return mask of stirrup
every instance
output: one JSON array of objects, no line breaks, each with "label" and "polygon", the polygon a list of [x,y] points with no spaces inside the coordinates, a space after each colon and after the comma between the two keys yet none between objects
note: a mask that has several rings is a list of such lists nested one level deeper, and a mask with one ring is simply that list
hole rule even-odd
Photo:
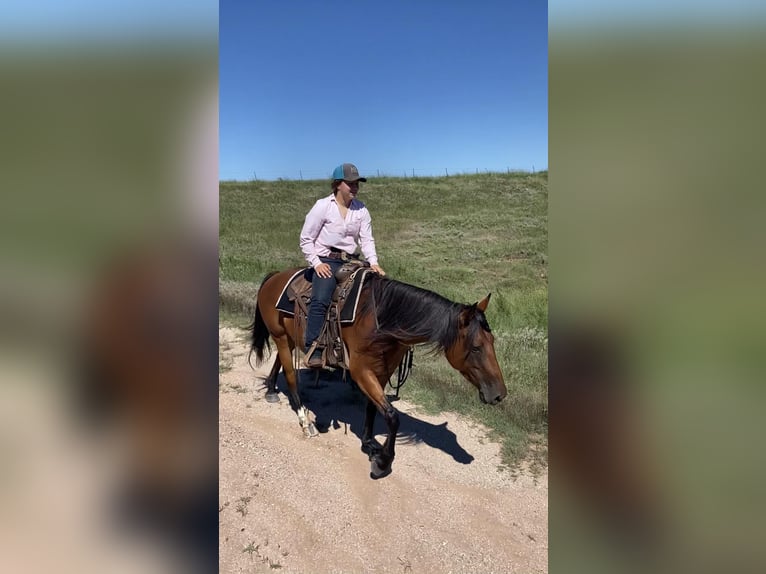
[{"label": "stirrup", "polygon": [[323,355],[323,349],[316,344],[316,341],[309,349],[306,354],[305,364],[309,368],[321,368],[324,366]]}]

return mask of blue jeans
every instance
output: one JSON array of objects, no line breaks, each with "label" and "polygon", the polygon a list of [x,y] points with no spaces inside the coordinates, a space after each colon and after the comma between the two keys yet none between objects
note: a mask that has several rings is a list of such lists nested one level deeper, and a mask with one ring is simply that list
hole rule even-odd
[{"label": "blue jeans", "polygon": [[320,334],[332,296],[336,286],[335,272],[344,264],[342,260],[320,257],[321,262],[330,265],[332,274],[330,278],[321,278],[314,271],[312,281],[312,292],[307,321],[305,337],[305,351],[307,351]]}]

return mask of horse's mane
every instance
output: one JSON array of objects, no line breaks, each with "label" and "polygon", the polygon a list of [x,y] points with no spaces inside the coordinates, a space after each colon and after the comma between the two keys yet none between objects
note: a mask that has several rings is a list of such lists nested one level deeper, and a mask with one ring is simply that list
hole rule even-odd
[{"label": "horse's mane", "polygon": [[[379,328],[371,334],[371,343],[382,342],[388,340],[421,339],[431,346],[434,353],[442,352],[454,344],[458,335],[459,313],[470,306],[454,302],[434,292],[408,284],[374,274],[369,274],[364,285],[369,294],[364,300],[360,309],[361,315],[376,314]],[[481,311],[475,310],[481,315],[480,323],[487,324]]]}]

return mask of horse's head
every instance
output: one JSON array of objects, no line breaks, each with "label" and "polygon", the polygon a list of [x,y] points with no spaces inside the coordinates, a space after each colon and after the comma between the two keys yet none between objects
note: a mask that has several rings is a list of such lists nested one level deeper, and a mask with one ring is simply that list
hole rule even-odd
[{"label": "horse's head", "polygon": [[472,305],[465,305],[459,315],[458,337],[453,345],[444,351],[448,362],[479,390],[479,395],[482,402],[492,404],[498,404],[508,393],[496,357],[494,347],[494,339],[484,314],[490,298],[490,293],[486,298]]}]

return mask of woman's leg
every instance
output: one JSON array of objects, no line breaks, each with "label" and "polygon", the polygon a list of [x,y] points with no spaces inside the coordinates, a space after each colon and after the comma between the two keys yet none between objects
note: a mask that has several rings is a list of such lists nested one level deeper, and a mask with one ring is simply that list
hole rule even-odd
[{"label": "woman's leg", "polygon": [[334,275],[335,271],[342,265],[342,261],[322,258],[323,262],[330,264],[332,275],[330,278],[321,278],[315,272],[312,281],[312,289],[311,300],[308,313],[305,338],[305,353],[310,347],[318,337],[321,331],[332,295],[336,286],[336,281]]}]

